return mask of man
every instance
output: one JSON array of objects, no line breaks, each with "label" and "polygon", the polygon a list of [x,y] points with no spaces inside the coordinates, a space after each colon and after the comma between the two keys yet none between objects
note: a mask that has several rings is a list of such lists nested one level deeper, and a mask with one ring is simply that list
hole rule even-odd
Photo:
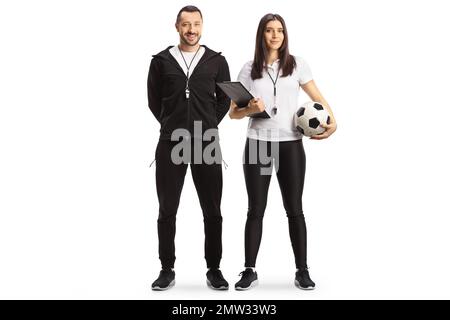
[{"label": "man", "polygon": [[[176,226],[176,214],[188,164],[184,162],[175,161],[176,155],[175,148],[179,143],[177,138],[182,137],[189,146],[200,146],[202,153],[207,145],[203,138],[206,131],[217,130],[217,126],[229,109],[230,101],[215,83],[230,80],[229,68],[225,58],[219,53],[199,44],[202,32],[203,21],[201,11],[192,5],[181,9],[178,14],[175,26],[180,38],[179,46],[171,46],[154,56],[151,62],[148,80],[148,94],[149,108],[161,125],[159,142],[156,151],[156,179],[159,208],[158,226],[159,252],[162,268],[159,276],[152,285],[152,290],[165,290],[171,288],[175,282],[174,264],[175,260],[175,247],[174,242]],[[220,160],[211,164],[204,161],[193,161],[195,152],[190,150],[182,150],[184,160],[188,158],[193,179],[200,202],[204,218],[205,246],[205,257],[207,265],[207,283],[210,288],[221,290],[228,290],[228,285],[219,268],[222,252],[222,218],[220,208],[222,189],[222,172],[220,150],[216,150],[215,158]],[[218,136],[214,135],[216,139],[215,143],[218,143]],[[200,123],[201,131],[197,130]]]}]

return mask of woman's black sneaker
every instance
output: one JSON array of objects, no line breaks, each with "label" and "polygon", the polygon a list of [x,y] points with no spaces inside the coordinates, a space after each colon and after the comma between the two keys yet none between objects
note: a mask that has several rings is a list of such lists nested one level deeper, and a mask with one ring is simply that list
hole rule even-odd
[{"label": "woman's black sneaker", "polygon": [[167,290],[174,286],[175,282],[175,272],[172,270],[163,270],[165,269],[161,270],[158,278],[153,282],[152,286],[152,290],[158,291],[162,291]]},{"label": "woman's black sneaker", "polygon": [[302,268],[304,269],[299,269],[296,273],[295,281],[295,285],[299,288],[305,290],[312,290],[315,288],[315,284],[311,279],[307,268]]},{"label": "woman's black sneaker", "polygon": [[206,273],[207,279],[207,283],[208,287],[209,287],[216,290],[228,290],[229,286],[228,282],[225,280],[220,270],[218,269],[211,269]]},{"label": "woman's black sneaker", "polygon": [[246,269],[238,275],[242,276],[240,281],[238,281],[235,285],[235,289],[238,290],[247,290],[251,288],[256,286],[258,284],[258,280],[257,273],[255,272],[250,268],[246,268]]}]

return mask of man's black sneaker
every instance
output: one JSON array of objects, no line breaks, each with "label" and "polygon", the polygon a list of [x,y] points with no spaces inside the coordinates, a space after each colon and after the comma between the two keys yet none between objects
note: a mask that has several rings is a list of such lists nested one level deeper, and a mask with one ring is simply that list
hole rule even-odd
[{"label": "man's black sneaker", "polygon": [[256,286],[258,284],[258,280],[257,273],[255,272],[250,268],[246,268],[246,269],[238,275],[242,276],[240,281],[238,281],[235,285],[235,289],[238,290],[247,290],[251,288]]},{"label": "man's black sneaker", "polygon": [[158,291],[162,291],[167,290],[174,286],[175,282],[175,272],[172,270],[163,270],[165,269],[161,270],[158,278],[153,282],[152,286],[152,290]]},{"label": "man's black sneaker", "polygon": [[225,280],[220,270],[218,269],[211,269],[206,273],[207,279],[207,283],[208,287],[209,287],[216,290],[228,290],[229,286],[228,282]]},{"label": "man's black sneaker", "polygon": [[302,268],[304,269],[299,269],[296,273],[295,281],[295,285],[299,288],[305,290],[312,290],[315,288],[315,284],[311,279],[308,270],[308,268]]}]

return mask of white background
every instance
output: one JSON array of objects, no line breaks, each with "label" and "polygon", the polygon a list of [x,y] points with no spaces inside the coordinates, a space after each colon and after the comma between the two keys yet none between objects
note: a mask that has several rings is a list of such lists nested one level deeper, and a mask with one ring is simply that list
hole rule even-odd
[{"label": "white background", "polygon": [[[450,30],[447,1],[226,1],[163,1],[54,1],[2,1],[0,7],[0,264],[0,298],[81,299],[409,299],[450,298],[449,217],[448,189],[449,171],[448,139],[450,51],[446,30]],[[277,180],[272,180],[257,268],[261,285],[249,292],[216,292],[206,288],[202,216],[189,170],[181,200],[177,226],[177,286],[170,291],[153,293],[149,286],[159,273],[156,226],[158,207],[152,162],[159,132],[158,124],[147,107],[146,84],[150,56],[179,41],[173,24],[179,8],[194,3],[204,12],[204,31],[201,43],[225,54],[234,80],[245,61],[252,60],[257,23],[268,12],[280,13],[287,21],[291,53],[304,57],[310,64],[315,80],[334,111],[339,129],[330,139],[322,141],[304,140],[307,157],[307,172],[303,201],[308,230],[310,272],[318,287],[314,292],[302,292],[293,286],[295,267]],[[247,122],[225,118],[220,127],[223,156],[229,166],[225,171],[222,210],[224,219],[222,271],[233,287],[244,264],[243,240],[247,201],[241,162]]]}]

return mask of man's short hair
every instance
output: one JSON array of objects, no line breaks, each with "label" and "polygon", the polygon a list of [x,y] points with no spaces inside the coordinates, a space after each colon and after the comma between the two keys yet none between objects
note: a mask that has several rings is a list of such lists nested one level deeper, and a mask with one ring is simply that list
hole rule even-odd
[{"label": "man's short hair", "polygon": [[190,5],[182,8],[179,12],[177,16],[176,23],[178,24],[180,20],[182,12],[199,12],[200,15],[203,20],[202,14],[200,10],[200,9],[195,6]]}]

